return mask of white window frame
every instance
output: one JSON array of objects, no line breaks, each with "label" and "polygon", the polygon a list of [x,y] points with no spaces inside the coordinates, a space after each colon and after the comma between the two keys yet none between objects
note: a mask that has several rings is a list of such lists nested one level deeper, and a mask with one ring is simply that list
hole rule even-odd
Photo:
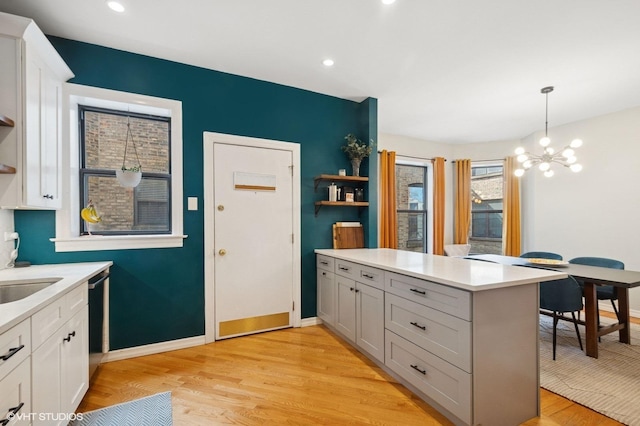
[{"label": "white window frame", "polygon": [[[63,134],[62,161],[62,208],[56,212],[56,237],[51,239],[55,244],[55,252],[62,252],[183,247],[183,227],[182,112],[182,103],[179,101],[68,83],[63,84],[62,130]],[[83,105],[162,116],[171,117],[171,204],[172,234],[126,235],[80,235],[79,212],[81,208],[79,198],[79,185],[80,151],[78,105]]]}]

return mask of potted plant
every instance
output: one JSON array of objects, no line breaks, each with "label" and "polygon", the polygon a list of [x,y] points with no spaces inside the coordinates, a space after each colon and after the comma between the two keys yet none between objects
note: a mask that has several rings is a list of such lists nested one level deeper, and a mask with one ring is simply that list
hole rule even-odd
[{"label": "potted plant", "polygon": [[359,170],[362,159],[367,157],[371,154],[373,147],[373,140],[371,140],[369,145],[366,144],[359,140],[356,136],[352,134],[348,134],[345,138],[346,142],[347,141],[346,145],[342,146],[342,150],[347,154],[352,164],[353,172],[353,176],[359,176]]}]

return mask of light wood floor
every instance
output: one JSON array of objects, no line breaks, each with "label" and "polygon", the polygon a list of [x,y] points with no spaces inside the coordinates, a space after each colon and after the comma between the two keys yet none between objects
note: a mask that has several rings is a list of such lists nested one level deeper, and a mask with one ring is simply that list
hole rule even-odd
[{"label": "light wood floor", "polygon": [[[347,424],[406,425],[447,425],[452,424],[370,361],[323,326],[302,327],[225,340],[202,346],[103,364],[97,372],[91,387],[77,411],[87,411],[166,391],[172,391],[174,425],[210,425],[225,424],[258,425],[284,424],[297,425],[342,425]],[[543,425],[621,425],[615,421],[545,390],[541,390],[542,416],[525,422],[526,426]]]}]

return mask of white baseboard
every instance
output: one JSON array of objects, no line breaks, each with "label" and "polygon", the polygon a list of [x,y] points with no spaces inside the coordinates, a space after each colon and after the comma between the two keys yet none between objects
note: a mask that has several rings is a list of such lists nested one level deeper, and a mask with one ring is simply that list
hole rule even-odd
[{"label": "white baseboard", "polygon": [[311,317],[309,318],[305,318],[301,320],[301,325],[299,326],[304,327],[318,325],[322,324],[323,322],[320,318],[316,317]]},{"label": "white baseboard", "polygon": [[112,351],[106,353],[102,361],[103,362],[108,362],[121,360],[159,353],[191,347],[203,345],[205,344],[205,336],[197,336],[194,337],[158,343]]},{"label": "white baseboard", "polygon": [[[613,309],[611,305],[608,301],[601,301],[598,305],[599,310],[614,313]],[[632,309],[629,310],[629,315],[632,317],[636,318],[640,318],[640,310]]]}]

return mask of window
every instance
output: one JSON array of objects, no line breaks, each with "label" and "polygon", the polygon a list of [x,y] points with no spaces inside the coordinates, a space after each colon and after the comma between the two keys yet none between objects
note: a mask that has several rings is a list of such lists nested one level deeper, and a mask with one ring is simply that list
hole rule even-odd
[{"label": "window", "polygon": [[396,164],[396,198],[398,225],[398,249],[419,252],[427,252],[428,207],[427,188],[427,167],[416,165]]},{"label": "window", "polygon": [[[57,252],[125,249],[183,247],[183,229],[182,146],[182,104],[178,101],[67,83],[63,87],[63,140],[70,142],[62,145],[62,163],[63,209],[56,211],[56,237],[51,239]],[[141,183],[135,188],[123,188],[116,181],[115,170],[122,167],[128,117],[143,173]],[[88,229],[80,217],[80,211],[90,200],[94,202],[103,222]],[[134,166],[135,155],[131,150],[130,137],[126,167]]]},{"label": "window", "polygon": [[479,166],[472,165],[471,182],[471,234],[470,238],[471,252],[479,253],[502,254],[503,203],[503,165]]},{"label": "window", "polygon": [[[101,235],[134,234],[158,234],[171,232],[170,155],[170,118],[130,113],[126,111],[102,109],[80,105],[79,110],[81,163],[80,174],[80,205],[85,206],[91,201],[102,217],[102,221],[96,224],[88,224],[84,221],[80,221],[80,234],[85,235],[89,233]],[[142,180],[136,188],[123,188],[116,179],[115,170],[122,167],[126,141],[127,143],[127,166],[137,165],[139,160],[142,167]],[[127,124],[130,124],[131,136],[127,142]]]}]

